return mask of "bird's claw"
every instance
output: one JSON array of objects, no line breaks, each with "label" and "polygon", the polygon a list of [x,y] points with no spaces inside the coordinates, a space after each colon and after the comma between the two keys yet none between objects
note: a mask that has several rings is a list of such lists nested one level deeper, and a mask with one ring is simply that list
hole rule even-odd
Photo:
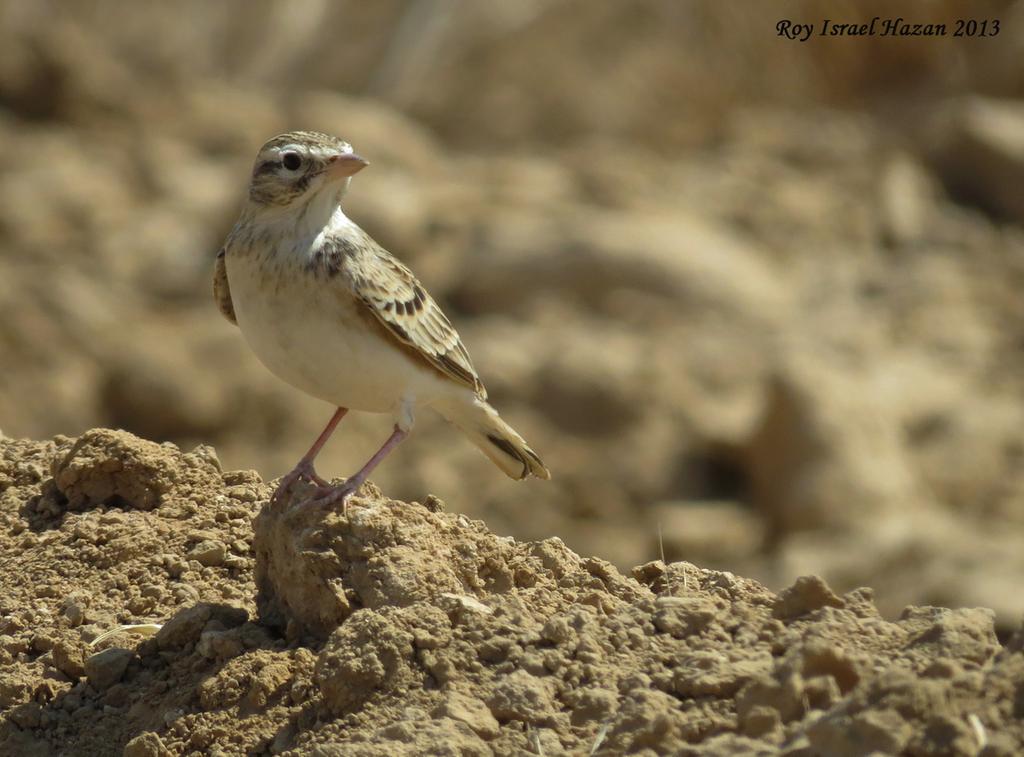
[{"label": "bird's claw", "polygon": [[276,504],[280,502],[286,493],[296,481],[303,480],[315,484],[321,489],[332,489],[330,483],[317,474],[312,462],[308,462],[302,461],[296,467],[282,478],[271,499],[272,504]]},{"label": "bird's claw", "polygon": [[347,516],[348,512],[348,500],[350,496],[358,490],[362,482],[353,477],[342,484],[335,486],[320,486],[310,499],[318,505],[324,507],[329,507],[338,503],[342,503],[343,514]]}]

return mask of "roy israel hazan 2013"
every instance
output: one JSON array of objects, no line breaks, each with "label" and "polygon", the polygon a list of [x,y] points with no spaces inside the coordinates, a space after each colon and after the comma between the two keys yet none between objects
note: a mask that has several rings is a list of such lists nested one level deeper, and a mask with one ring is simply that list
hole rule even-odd
[{"label": "roy israel hazan 2013", "polygon": [[949,32],[947,25],[942,23],[923,23],[908,21],[902,18],[883,18],[875,16],[870,22],[858,23],[837,22],[831,19],[823,19],[817,27],[814,23],[797,23],[787,19],[780,20],[775,26],[779,36],[805,41],[816,33],[820,36],[947,36]]}]

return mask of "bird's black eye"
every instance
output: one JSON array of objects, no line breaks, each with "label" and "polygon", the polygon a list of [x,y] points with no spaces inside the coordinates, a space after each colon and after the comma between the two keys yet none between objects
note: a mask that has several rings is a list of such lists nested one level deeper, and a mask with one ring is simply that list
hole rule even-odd
[{"label": "bird's black eye", "polygon": [[302,162],[300,156],[294,152],[287,152],[282,155],[282,165],[289,170],[295,170],[299,168]]}]

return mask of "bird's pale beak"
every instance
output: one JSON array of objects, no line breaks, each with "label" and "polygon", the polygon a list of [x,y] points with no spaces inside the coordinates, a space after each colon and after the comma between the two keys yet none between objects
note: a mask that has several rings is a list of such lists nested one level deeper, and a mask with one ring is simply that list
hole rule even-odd
[{"label": "bird's pale beak", "polygon": [[328,160],[328,164],[327,171],[330,176],[336,178],[348,177],[353,175],[369,165],[369,162],[355,153],[345,153],[333,157]]}]

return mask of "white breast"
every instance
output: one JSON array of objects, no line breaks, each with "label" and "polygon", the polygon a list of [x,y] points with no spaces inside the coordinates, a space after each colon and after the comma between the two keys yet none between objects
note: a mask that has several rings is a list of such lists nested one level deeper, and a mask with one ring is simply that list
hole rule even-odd
[{"label": "white breast", "polygon": [[261,362],[279,378],[315,397],[342,407],[372,412],[396,412],[399,402],[428,403],[453,391],[451,384],[414,360],[370,325],[359,309],[365,307],[352,296],[341,278],[317,278],[302,267],[301,260],[293,255],[260,256],[255,254],[232,255],[229,249],[226,260],[229,285],[239,328]]}]

